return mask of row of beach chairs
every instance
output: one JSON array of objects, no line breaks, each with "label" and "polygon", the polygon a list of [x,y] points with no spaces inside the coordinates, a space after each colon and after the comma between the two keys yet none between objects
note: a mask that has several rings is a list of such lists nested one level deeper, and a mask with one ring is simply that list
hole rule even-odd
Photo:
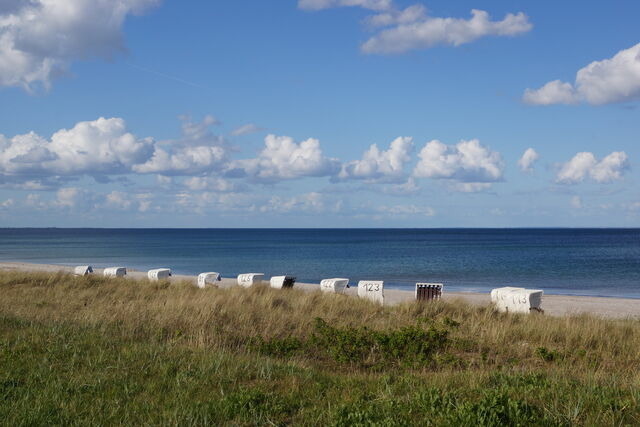
[{"label": "row of beach chairs", "polygon": [[[371,300],[380,304],[384,304],[384,281],[358,281],[358,297]],[[415,298],[420,301],[437,300],[441,298],[444,286],[440,283],[417,283],[415,289]],[[322,279],[320,286],[321,292],[341,294],[349,287],[349,279],[343,278]],[[237,285],[247,287],[262,285],[264,278],[264,273],[245,273],[237,276]],[[296,281],[295,277],[286,275],[270,277],[269,286],[276,289],[285,289],[292,288]],[[222,280],[220,273],[214,272],[199,273],[196,283],[198,287],[203,288]],[[153,281],[168,279],[172,274],[168,267],[148,270],[147,277]],[[104,269],[103,276],[108,277],[123,277],[127,275],[126,267],[110,267]],[[76,275],[84,276],[93,273],[93,266],[78,266],[73,270]]]},{"label": "row of beach chairs", "polygon": [[[503,287],[491,290],[491,300],[498,310],[504,312],[520,313],[543,312],[541,307],[543,291],[514,287]],[[357,296],[384,305],[384,281],[358,281]],[[419,301],[441,300],[444,285],[440,283],[415,283],[415,299]],[[341,294],[349,287],[349,279],[343,278],[322,279],[320,286],[321,292]],[[264,278],[264,273],[245,273],[237,276],[237,285],[247,288],[262,285]],[[269,281],[270,287],[277,289],[285,289],[292,288],[297,280],[294,276],[272,276]],[[196,284],[201,289],[223,280],[219,272],[206,272],[198,275]],[[153,281],[168,279],[172,274],[168,267],[148,270],[147,277]],[[108,277],[124,277],[127,272],[125,267],[110,267],[104,269],[103,276]],[[83,276],[94,272],[92,266],[79,266],[74,269],[74,274]]]}]

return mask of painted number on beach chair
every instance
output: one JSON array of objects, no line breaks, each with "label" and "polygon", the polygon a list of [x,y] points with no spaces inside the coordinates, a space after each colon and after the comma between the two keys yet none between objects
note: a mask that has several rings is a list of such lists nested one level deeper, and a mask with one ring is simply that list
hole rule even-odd
[{"label": "painted number on beach chair", "polygon": [[358,297],[368,299],[379,303],[380,304],[384,304],[384,281],[360,281],[358,284]]},{"label": "painted number on beach chair", "polygon": [[219,273],[215,272],[205,272],[207,273],[203,273],[199,274],[197,281],[197,286],[200,288],[204,288],[209,284],[215,284],[215,282],[221,281],[221,276]]},{"label": "painted number on beach chair", "polygon": [[340,278],[334,278],[332,279],[326,279],[322,280],[320,284],[320,288],[322,292],[335,293],[343,293],[348,285],[350,279]]},{"label": "painted number on beach chair", "polygon": [[241,274],[237,277],[237,281],[238,285],[245,287],[249,287],[262,284],[262,282],[264,275],[263,273],[247,273],[245,274]]},{"label": "painted number on beach chair", "polygon": [[517,313],[530,313],[531,311],[542,312],[542,304],[543,290],[535,290],[513,287],[494,288],[491,292],[491,300],[499,311]]}]

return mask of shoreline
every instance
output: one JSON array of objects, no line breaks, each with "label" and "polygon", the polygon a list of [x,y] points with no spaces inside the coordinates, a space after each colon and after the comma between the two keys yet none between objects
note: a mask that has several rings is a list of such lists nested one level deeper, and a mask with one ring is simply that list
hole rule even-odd
[{"label": "shoreline", "polygon": [[[559,316],[587,314],[605,318],[620,319],[631,318],[640,320],[640,300],[632,298],[581,296],[544,294],[542,307],[546,315]],[[73,273],[73,267],[64,265],[42,264],[23,262],[0,262],[0,271],[45,272],[49,273],[62,272]],[[473,305],[490,305],[490,294],[477,292],[446,292],[446,282],[442,300],[449,302],[460,300]],[[385,305],[390,306],[414,300],[414,291],[394,289],[385,289]],[[319,284],[296,282],[295,287],[305,291],[319,291]],[[195,284],[198,276],[176,274],[171,277],[170,281],[191,281]],[[146,278],[146,272],[127,268],[127,277],[134,279]],[[217,284],[221,288],[228,288],[236,285],[236,278],[224,278]],[[356,297],[357,290],[354,286],[345,291],[346,296]],[[102,274],[103,268],[94,269],[95,274]]]}]

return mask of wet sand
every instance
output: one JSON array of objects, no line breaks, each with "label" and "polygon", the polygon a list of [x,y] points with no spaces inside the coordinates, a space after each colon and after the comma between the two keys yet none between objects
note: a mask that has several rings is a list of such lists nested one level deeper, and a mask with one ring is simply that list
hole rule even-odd
[{"label": "wet sand", "polygon": [[[588,314],[608,318],[629,318],[640,319],[640,300],[635,299],[556,295],[544,294],[542,307],[547,315],[558,316],[582,314]],[[73,272],[73,267],[47,264],[37,264],[21,262],[0,262],[0,271],[10,270],[40,272]],[[490,305],[490,295],[484,293],[446,292],[446,283],[443,300],[450,302],[461,300],[467,303],[478,305]],[[385,289],[385,305],[393,305],[413,300],[415,294],[411,291],[392,289]],[[294,287],[307,291],[319,291],[319,284],[307,283],[296,283]],[[190,281],[196,284],[197,276],[181,275],[173,275],[170,281]],[[127,269],[127,278],[140,279],[147,277],[146,272]],[[237,286],[236,277],[233,278],[224,278],[217,285],[222,288]],[[353,287],[345,291],[347,295],[356,296],[357,289]],[[95,268],[94,273],[102,276],[103,269]]]}]

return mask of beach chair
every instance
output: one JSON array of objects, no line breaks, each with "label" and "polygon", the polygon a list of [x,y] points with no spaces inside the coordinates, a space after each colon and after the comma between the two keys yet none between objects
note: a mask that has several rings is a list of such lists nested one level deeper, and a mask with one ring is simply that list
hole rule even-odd
[{"label": "beach chair", "polygon": [[372,301],[376,302],[382,305],[384,304],[384,281],[368,281],[359,281],[358,286],[358,297],[368,299]]},{"label": "beach chair", "polygon": [[331,279],[325,279],[320,282],[320,289],[322,292],[333,293],[340,293],[340,294],[344,293],[347,288],[349,283],[349,279],[343,278],[333,278]]},{"label": "beach chair", "polygon": [[250,287],[256,285],[261,285],[265,273],[246,273],[238,275],[237,280],[238,285],[245,287]]},{"label": "beach chair", "polygon": [[425,301],[440,300],[442,295],[443,288],[443,284],[439,283],[416,283],[415,290],[415,296],[416,300],[421,301]]},{"label": "beach chair", "polygon": [[157,269],[153,269],[148,271],[148,276],[149,280],[153,281],[164,280],[162,279],[167,279],[172,276],[171,270],[168,268],[161,268]]},{"label": "beach chair", "polygon": [[502,312],[521,313],[527,314],[533,312],[543,313],[542,304],[543,291],[516,287],[503,287],[491,290],[491,299],[498,310]]},{"label": "beach chair", "polygon": [[93,270],[92,266],[88,265],[86,266],[78,266],[74,268],[74,275],[81,276],[85,276],[91,274],[93,274]]},{"label": "beach chair", "polygon": [[270,287],[276,289],[291,288],[295,285],[296,278],[292,276],[275,276],[270,279]]},{"label": "beach chair", "polygon": [[103,276],[108,277],[124,277],[127,273],[126,268],[124,267],[108,267],[110,268],[105,268],[103,272]]},{"label": "beach chair", "polygon": [[221,281],[221,276],[219,273],[215,272],[205,272],[207,273],[203,273],[199,274],[197,281],[197,286],[200,288],[204,288],[209,284],[215,284],[215,282],[217,282]]}]

